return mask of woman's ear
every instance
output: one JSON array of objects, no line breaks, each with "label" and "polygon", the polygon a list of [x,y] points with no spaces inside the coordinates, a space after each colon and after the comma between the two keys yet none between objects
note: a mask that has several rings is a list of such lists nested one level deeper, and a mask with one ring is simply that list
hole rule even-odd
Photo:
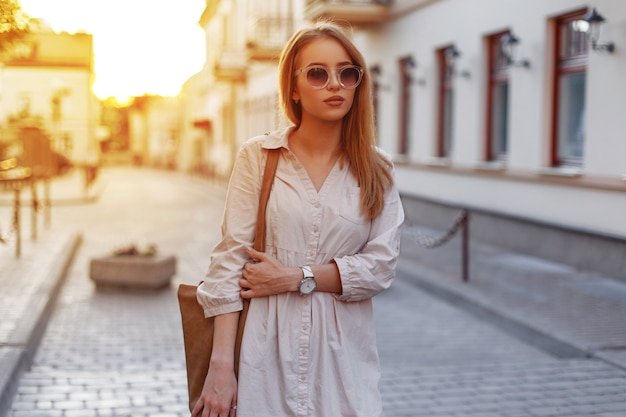
[{"label": "woman's ear", "polygon": [[298,92],[295,89],[292,94],[292,100],[297,104],[299,103],[300,99]]}]

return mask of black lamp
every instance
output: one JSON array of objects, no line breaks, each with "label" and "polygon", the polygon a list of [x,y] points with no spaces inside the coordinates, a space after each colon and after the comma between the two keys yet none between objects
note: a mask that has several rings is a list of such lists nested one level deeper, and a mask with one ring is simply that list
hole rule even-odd
[{"label": "black lamp", "polygon": [[601,27],[605,21],[604,17],[597,12],[596,8],[592,8],[592,10],[585,15],[582,20],[588,23],[588,29],[589,39],[593,50],[600,51],[606,51],[609,53],[613,53],[615,48],[613,41],[602,44],[599,43],[600,36],[601,32]]},{"label": "black lamp", "polygon": [[512,32],[508,32],[500,38],[500,43],[501,51],[506,61],[508,66],[514,66],[528,68],[530,67],[530,63],[527,59],[516,61],[517,45],[518,47],[519,39]]},{"label": "black lamp", "polygon": [[460,56],[461,55],[454,45],[450,46],[444,50],[444,56],[446,61],[446,65],[449,67],[453,67],[455,62]]},{"label": "black lamp", "polygon": [[[454,45],[447,47],[444,51],[444,57],[446,66],[448,73],[452,76],[457,76],[456,67],[456,62],[461,55]],[[458,75],[462,76],[468,79],[470,75],[468,71],[461,71]]]}]

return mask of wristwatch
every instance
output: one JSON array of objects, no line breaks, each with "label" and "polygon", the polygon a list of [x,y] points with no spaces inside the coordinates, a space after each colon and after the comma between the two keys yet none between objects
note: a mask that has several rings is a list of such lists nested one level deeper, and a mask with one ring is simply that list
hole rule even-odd
[{"label": "wristwatch", "polygon": [[316,288],[317,284],[313,273],[310,266],[300,266],[304,276],[298,286],[299,291],[300,295],[308,295],[312,293]]}]

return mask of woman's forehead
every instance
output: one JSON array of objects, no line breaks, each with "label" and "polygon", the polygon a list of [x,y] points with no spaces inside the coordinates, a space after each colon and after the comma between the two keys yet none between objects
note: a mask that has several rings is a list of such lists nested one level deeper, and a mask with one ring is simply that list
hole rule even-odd
[{"label": "woman's forehead", "polygon": [[350,56],[340,42],[332,38],[324,37],[312,41],[303,46],[298,53],[296,59],[298,63],[303,65],[318,64],[334,65],[338,63],[350,63],[351,61]]}]

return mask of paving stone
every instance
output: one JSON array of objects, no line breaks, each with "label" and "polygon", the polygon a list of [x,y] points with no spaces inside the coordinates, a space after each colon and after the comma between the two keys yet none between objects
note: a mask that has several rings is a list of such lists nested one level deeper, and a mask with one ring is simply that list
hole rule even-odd
[{"label": "paving stone", "polygon": [[[132,168],[106,168],[100,175],[106,186],[97,204],[64,206],[55,208],[53,219],[56,228],[81,232],[84,237],[30,370],[21,377],[9,416],[179,417],[188,415],[183,346],[175,289],[177,282],[196,283],[201,280],[208,264],[208,254],[218,239],[225,185],[174,173]],[[416,285],[416,281],[401,275],[391,289],[379,295],[374,301],[382,370],[381,386],[386,417],[532,417],[540,415],[621,417],[626,414],[626,370],[600,359],[561,357],[508,330]],[[602,299],[603,287],[567,285],[569,269],[483,248],[478,253],[489,260],[476,260],[496,275],[499,281],[480,275],[469,287],[453,281],[454,260],[449,255],[457,248],[450,246],[444,256],[429,251],[400,261],[404,268],[415,272],[434,271],[430,279],[444,285],[459,287],[479,302],[491,302],[497,296],[495,307],[538,309],[528,316],[554,331],[554,337],[578,337],[594,347],[620,343],[622,334],[610,335],[621,315],[621,303]],[[89,260],[132,241],[156,244],[161,251],[177,255],[177,272],[171,286],[159,291],[98,290],[89,279]],[[580,301],[600,316],[583,318],[581,331],[570,328],[571,313]],[[573,301],[564,303],[566,312],[554,312],[548,304],[559,297],[568,297],[577,291]],[[542,293],[542,279],[547,277],[559,285]],[[526,288],[512,278],[514,272],[533,284]],[[599,329],[590,329],[609,315],[612,319]],[[573,279],[593,279],[576,274]],[[541,318],[547,311],[553,316]]]},{"label": "paving stone", "polygon": [[612,360],[619,366],[626,368],[626,355],[620,354],[626,344],[626,305],[623,301],[626,290],[626,282],[599,274],[593,271],[586,271],[520,254],[512,254],[503,249],[476,242],[471,242],[469,255],[471,276],[468,284],[461,283],[459,272],[461,250],[459,237],[452,238],[443,248],[426,249],[419,246],[414,237],[416,233],[438,233],[431,230],[411,226],[403,238],[402,248],[404,258],[409,264],[414,277],[422,281],[435,283],[445,290],[482,305],[486,305],[506,316],[541,330],[557,339],[592,353],[603,350],[601,357]]}]

